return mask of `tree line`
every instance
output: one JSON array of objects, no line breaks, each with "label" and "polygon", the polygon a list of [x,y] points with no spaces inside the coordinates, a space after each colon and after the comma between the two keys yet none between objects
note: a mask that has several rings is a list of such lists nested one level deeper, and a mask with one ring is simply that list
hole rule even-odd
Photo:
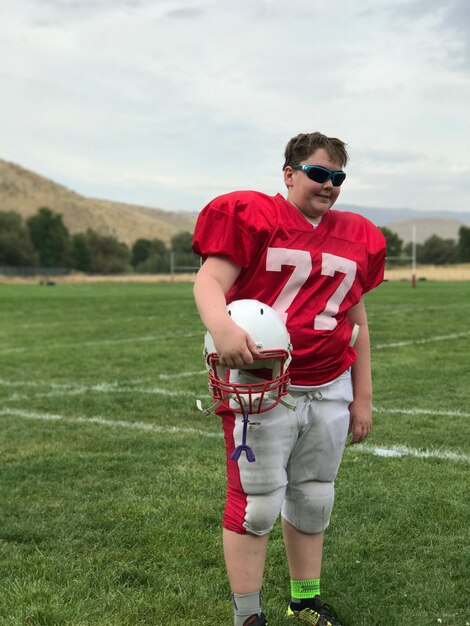
[{"label": "tree line", "polygon": [[[0,266],[61,268],[89,273],[101,273],[108,274],[128,272],[151,273],[168,273],[171,268],[171,253],[176,254],[178,266],[196,267],[197,258],[192,251],[192,235],[188,232],[181,232],[172,238],[169,247],[160,239],[138,239],[131,247],[109,235],[102,235],[91,229],[81,233],[71,234],[63,222],[62,215],[42,206],[36,214],[24,221],[20,215],[13,211],[0,213]],[[460,226],[458,240],[446,239],[433,235],[423,243],[416,246],[416,259],[418,264],[449,264],[470,261],[470,227]],[[405,244],[396,233],[387,227],[380,227],[387,241],[387,257],[406,262],[411,255],[411,243]]]},{"label": "tree line", "polygon": [[[420,264],[427,264],[440,265],[470,262],[470,227],[461,226],[459,230],[459,236],[458,240],[441,238],[437,235],[433,235],[426,240],[421,244],[416,244],[416,261]],[[405,245],[402,239],[393,231],[386,227],[379,227],[387,241],[387,257],[392,258],[396,262],[400,262],[401,257],[404,261],[412,255],[412,243],[410,242]]]},{"label": "tree line", "polygon": [[197,258],[191,250],[192,235],[188,232],[181,232],[172,238],[169,247],[160,239],[138,239],[131,247],[109,235],[102,235],[91,229],[81,233],[71,234],[65,225],[61,214],[53,212],[47,207],[41,207],[36,214],[25,221],[16,211],[0,212],[0,266],[56,268],[80,272],[111,274],[128,272],[151,273],[169,273],[171,263],[171,252],[176,255],[178,265],[194,267],[197,263]]}]

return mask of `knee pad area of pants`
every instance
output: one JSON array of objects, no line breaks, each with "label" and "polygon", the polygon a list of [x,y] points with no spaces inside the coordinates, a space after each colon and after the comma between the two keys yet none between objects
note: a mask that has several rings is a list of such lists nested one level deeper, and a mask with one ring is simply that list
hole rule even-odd
[{"label": "knee pad area of pants", "polygon": [[284,496],[284,489],[280,489],[266,494],[251,495],[247,497],[247,502],[245,518],[243,525],[246,531],[251,534],[258,535],[263,535],[269,533],[272,529],[280,512]]},{"label": "knee pad area of pants", "polygon": [[290,489],[286,495],[282,511],[282,516],[293,526],[298,530],[307,534],[312,534],[322,532],[328,527],[334,502],[334,482],[323,482],[309,481],[311,482],[301,483]]}]

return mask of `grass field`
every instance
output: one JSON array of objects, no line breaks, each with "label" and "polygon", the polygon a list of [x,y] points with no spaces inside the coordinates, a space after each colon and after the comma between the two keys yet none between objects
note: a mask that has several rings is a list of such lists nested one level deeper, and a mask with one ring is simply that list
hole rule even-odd
[{"label": "grass field", "polygon": [[[32,285],[0,285],[0,392],[1,396],[0,481],[0,624],[8,626],[222,626],[231,624],[231,609],[221,550],[220,519],[223,507],[225,480],[223,443],[217,417],[206,417],[195,408],[196,398],[209,402],[202,353],[202,328],[192,300],[192,284]],[[326,543],[321,595],[337,609],[345,626],[397,626],[466,625],[470,623],[469,597],[470,333],[470,282],[427,282],[412,290],[408,282],[386,283],[367,297],[372,338],[375,391],[374,431],[365,446],[348,446],[337,482],[336,505]],[[284,614],[289,594],[289,579],[278,525],[270,542],[263,599],[271,626],[287,624]]]}]

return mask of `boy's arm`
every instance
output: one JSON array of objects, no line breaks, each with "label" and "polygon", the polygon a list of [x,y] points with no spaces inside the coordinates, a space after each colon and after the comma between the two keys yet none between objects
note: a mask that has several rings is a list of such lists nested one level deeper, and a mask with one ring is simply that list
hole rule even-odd
[{"label": "boy's arm", "polygon": [[360,329],[355,346],[357,353],[357,358],[352,367],[353,401],[350,405],[350,425],[349,432],[352,434],[351,443],[359,443],[367,437],[371,429],[372,423],[372,382],[371,375],[370,342],[367,318],[363,297],[360,302],[349,310],[348,315],[351,325],[358,324]]},{"label": "boy's arm", "polygon": [[225,295],[236,281],[241,269],[227,258],[219,256],[209,256],[200,269],[197,274],[194,287],[194,295],[197,309],[204,325],[212,336],[221,364],[232,369],[241,368],[245,365],[253,362],[253,356],[260,356],[254,342],[247,332],[234,323],[227,312]]}]

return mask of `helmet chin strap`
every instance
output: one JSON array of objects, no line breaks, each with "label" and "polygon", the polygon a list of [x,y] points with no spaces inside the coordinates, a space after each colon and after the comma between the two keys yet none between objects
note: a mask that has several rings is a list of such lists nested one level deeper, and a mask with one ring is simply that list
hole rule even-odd
[{"label": "helmet chin strap", "polygon": [[[209,415],[214,411],[221,405],[222,401],[220,400],[219,400],[212,405],[206,408],[203,407],[202,404],[201,400],[197,399],[196,401],[196,405],[198,409],[206,415]],[[225,400],[230,399],[230,397],[234,394],[228,394],[230,395],[224,397],[223,399]]]},{"label": "helmet chin strap", "polygon": [[293,410],[295,409],[297,405],[296,401],[292,395],[288,393],[281,397],[280,402],[280,403],[288,408]]},{"label": "helmet chin strap", "polygon": [[[196,405],[198,409],[205,414],[209,415],[217,409],[222,403],[222,401],[228,401],[226,400],[236,399],[236,394],[230,393],[210,406],[206,408],[203,407],[201,400],[196,400]],[[296,401],[289,393],[280,398],[280,403],[292,410],[296,408]],[[263,397],[263,399],[274,399],[277,395],[274,390],[266,393],[251,394],[254,401],[253,405]],[[243,395],[239,394],[242,398],[243,402],[244,400]]]}]

